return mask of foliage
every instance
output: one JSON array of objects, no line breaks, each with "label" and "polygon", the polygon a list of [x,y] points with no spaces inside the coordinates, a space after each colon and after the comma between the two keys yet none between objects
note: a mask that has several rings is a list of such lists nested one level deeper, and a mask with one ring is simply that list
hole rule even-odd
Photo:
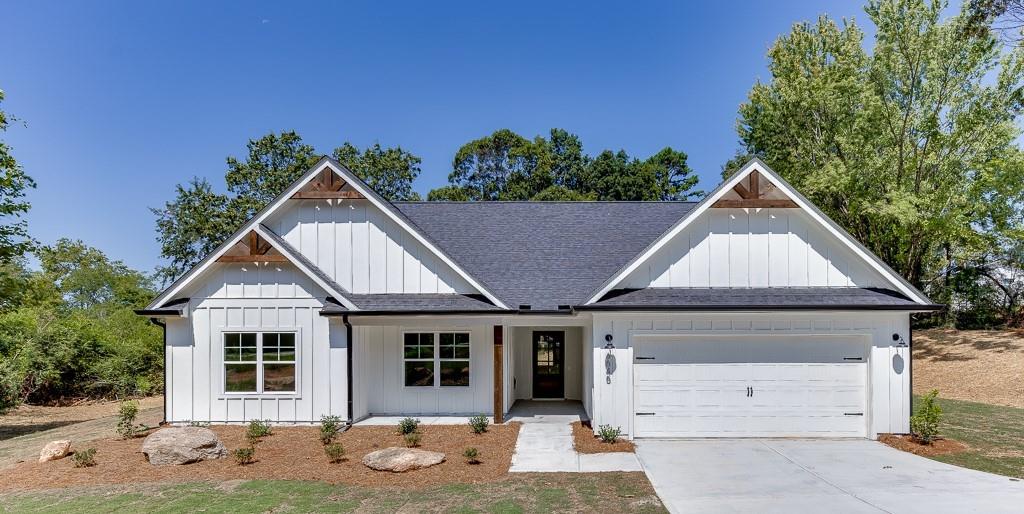
[{"label": "foliage", "polygon": [[136,437],[140,427],[135,424],[136,419],[139,407],[138,402],[132,401],[122,401],[119,407],[117,429],[117,433],[124,439],[130,439]]},{"label": "foliage", "polygon": [[210,422],[206,422],[193,420],[189,420],[187,423],[187,426],[192,427],[205,428],[209,428],[211,424]]},{"label": "foliage", "polygon": [[256,451],[255,446],[251,445],[247,447],[236,448],[232,451],[232,455],[238,465],[243,466],[255,462],[255,455]]},{"label": "foliage", "polygon": [[936,402],[939,391],[934,389],[929,392],[920,398],[920,403],[915,412],[910,419],[911,431],[916,438],[925,444],[930,444],[938,436],[938,429],[942,413],[942,409]]},{"label": "foliage", "polygon": [[331,416],[321,416],[320,433],[320,440],[324,445],[328,445],[332,443],[339,433],[343,425],[340,417],[331,415]]},{"label": "foliage", "polygon": [[474,447],[468,447],[463,451],[463,456],[467,461],[468,464],[476,464],[480,463],[479,458],[478,460],[479,453],[478,449]]},{"label": "foliage", "polygon": [[398,425],[398,433],[402,435],[413,433],[417,431],[421,420],[409,417],[401,419]]},{"label": "foliage", "polygon": [[872,51],[863,48],[863,32],[854,22],[821,16],[816,23],[799,23],[777,40],[768,52],[771,81],[756,84],[739,110],[738,131],[743,148],[730,167],[749,155],[759,156],[894,269],[939,300],[950,299],[954,274],[969,270],[974,262],[1001,261],[1009,242],[1020,240],[1024,191],[1024,155],[1016,143],[1024,93],[1024,48],[1003,49],[988,31],[970,31],[964,14],[940,20],[944,2],[919,0],[871,0],[864,10],[877,29]]},{"label": "foliage", "polygon": [[481,414],[474,416],[470,417],[468,423],[472,429],[474,433],[479,434],[486,432],[489,424],[489,419],[486,415]]},{"label": "foliage", "polygon": [[0,314],[0,373],[5,384],[16,383],[18,401],[47,402],[62,398],[126,396],[144,395],[159,392],[162,382],[163,350],[161,329],[134,313],[132,309],[143,308],[154,293],[149,279],[144,275],[106,257],[103,253],[80,242],[63,239],[52,246],[37,249],[40,270],[31,272],[11,265],[9,275],[20,294]]},{"label": "foliage", "polygon": [[272,435],[272,428],[269,420],[263,420],[263,421],[254,419],[247,425],[246,436],[252,446],[262,438]]},{"label": "foliage", "polygon": [[[302,142],[302,138],[293,130],[279,133],[271,133],[247,143],[248,154],[244,160],[228,156],[225,177],[227,193],[218,193],[208,181],[198,178],[176,187],[175,198],[160,208],[150,209],[155,216],[162,257],[168,262],[160,271],[160,278],[166,283],[178,277],[215,249],[237,229],[313,166],[321,158],[313,147]],[[385,197],[394,200],[419,199],[410,185],[419,173],[419,158],[400,148],[385,148],[377,144],[362,151],[346,141],[332,152],[335,157]]]},{"label": "foliage", "polygon": [[[29,235],[26,221],[21,217],[28,212],[30,205],[25,196],[27,190],[35,188],[36,184],[31,177],[27,175],[12,154],[12,148],[0,139],[0,263],[7,263],[23,255],[34,247],[34,241]],[[0,109],[0,133],[6,132],[10,122],[16,120]],[[5,98],[5,92],[0,88],[0,104]]]},{"label": "foliage", "polygon": [[621,435],[621,428],[605,424],[606,425],[599,425],[597,433],[598,436],[602,442],[612,444],[616,442]]},{"label": "foliage", "polygon": [[416,432],[405,433],[403,438],[406,446],[411,448],[419,446],[422,437],[420,433]]},{"label": "foliage", "polygon": [[82,468],[95,466],[97,464],[95,459],[96,449],[94,448],[89,448],[87,449],[75,451],[72,456],[73,465],[77,468]]},{"label": "foliage", "polygon": [[21,388],[21,376],[15,373],[10,364],[6,362],[0,362],[0,415],[3,415],[20,404],[21,400],[20,394]]},{"label": "foliage", "polygon": [[344,446],[340,443],[335,443],[331,443],[325,444],[324,449],[330,463],[337,463],[344,460],[346,452]]},{"label": "foliage", "polygon": [[505,200],[565,201],[598,200],[682,200],[702,194],[693,190],[698,180],[686,163],[687,155],[668,147],[644,161],[629,156],[625,151],[614,152],[607,150],[593,158],[583,153],[581,140],[574,134],[558,128],[551,130],[547,138],[539,136],[529,140],[508,129],[500,129],[489,135],[463,145],[456,154],[448,185],[430,192],[427,199],[432,201]]}]

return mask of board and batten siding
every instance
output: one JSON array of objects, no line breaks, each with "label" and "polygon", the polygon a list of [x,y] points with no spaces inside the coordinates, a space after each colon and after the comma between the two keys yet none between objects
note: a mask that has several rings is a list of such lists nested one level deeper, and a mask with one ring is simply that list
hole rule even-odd
[{"label": "board and batten siding", "polygon": [[[356,420],[372,415],[450,415],[493,414],[493,325],[475,324],[451,324],[412,318],[386,325],[353,325],[354,350],[353,359],[353,412]],[[405,387],[404,382],[402,333],[407,332],[448,332],[466,332],[470,333],[470,385],[466,387]]]},{"label": "board and batten siding", "polygon": [[[635,313],[594,314],[592,341],[594,372],[592,426],[604,424],[621,427],[625,433],[632,434],[633,410],[632,351],[635,337],[652,334],[677,335],[690,337],[704,335],[725,336],[732,334],[739,336],[833,335],[863,336],[871,342],[868,357],[868,436],[875,439],[879,433],[907,433],[909,429],[910,356],[907,347],[901,347],[891,339],[894,332],[906,340],[909,336],[909,316],[905,313],[817,313],[729,313],[671,314]],[[609,382],[605,380],[605,358],[609,350],[604,349],[607,334],[612,335],[617,361],[617,367]]]},{"label": "board and batten siding", "polygon": [[387,217],[381,210],[367,200],[294,200],[287,208],[272,217],[266,224],[346,290],[355,294],[400,293],[479,293],[466,280],[414,237]]},{"label": "board and batten siding", "polygon": [[[347,345],[345,328],[341,323],[319,315],[326,293],[290,264],[273,263],[269,264],[214,264],[189,292],[189,318],[167,320],[166,371],[166,420],[173,423],[193,421],[230,423],[261,419],[284,423],[318,423],[322,415],[336,415],[347,419]],[[297,332],[297,392],[293,394],[228,394],[224,393],[223,333],[233,331]]]},{"label": "board and batten siding", "polygon": [[800,209],[728,209],[716,208],[707,210],[630,274],[618,287],[633,288],[666,287],[890,287],[885,280]]}]

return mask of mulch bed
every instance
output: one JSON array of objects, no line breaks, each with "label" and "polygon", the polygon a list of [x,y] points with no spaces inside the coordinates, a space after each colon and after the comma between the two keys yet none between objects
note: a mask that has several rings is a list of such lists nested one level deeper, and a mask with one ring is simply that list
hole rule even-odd
[{"label": "mulch bed", "polygon": [[[262,479],[309,480],[377,487],[384,486],[419,488],[441,484],[494,482],[507,476],[520,424],[491,425],[485,434],[474,434],[468,425],[421,426],[420,449],[445,452],[447,461],[429,468],[401,473],[374,471],[362,465],[361,460],[366,454],[381,448],[404,445],[394,426],[354,427],[338,436],[337,441],[345,446],[347,458],[343,463],[330,464],[319,440],[319,427],[273,427],[273,433],[256,445],[256,462],[243,466],[236,464],[229,451],[246,446],[245,426],[211,426],[229,450],[227,458],[177,466],[152,466],[141,452],[142,437],[130,440],[108,439],[93,441],[85,445],[73,445],[73,449],[96,447],[96,467],[75,468],[70,457],[42,464],[31,460],[4,471],[0,491],[24,490],[86,485],[154,482],[216,481]],[[467,464],[462,454],[468,446],[479,450],[479,464]]]},{"label": "mulch bed", "polygon": [[968,447],[964,444],[954,440],[943,438],[936,439],[930,444],[923,444],[911,435],[883,434],[879,436],[879,441],[896,449],[927,457],[955,453],[966,450]]},{"label": "mulch bed", "polygon": [[587,454],[621,452],[634,453],[635,448],[632,442],[621,438],[614,443],[605,443],[595,436],[592,428],[582,422],[578,421],[572,423],[572,430],[574,441],[574,448],[579,453]]}]

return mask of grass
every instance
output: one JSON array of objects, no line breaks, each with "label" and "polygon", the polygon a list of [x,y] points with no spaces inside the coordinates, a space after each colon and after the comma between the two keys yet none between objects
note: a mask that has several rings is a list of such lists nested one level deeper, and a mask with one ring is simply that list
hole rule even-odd
[{"label": "grass", "polygon": [[568,474],[550,473],[518,475],[499,482],[480,484],[456,484],[419,489],[372,488],[303,481],[263,480],[220,483],[157,484],[66,489],[0,495],[0,512],[64,513],[69,512],[138,512],[167,513],[199,511],[210,513],[231,512],[394,512],[400,510],[469,513],[516,513],[566,511],[602,511],[656,513],[665,512],[646,479],[639,473]]},{"label": "grass", "polygon": [[[1024,479],[1024,409],[940,398],[938,402],[943,410],[943,415],[939,430],[941,435],[968,445],[968,451],[936,456],[935,460],[968,468]],[[915,408],[919,397],[914,396]]]}]

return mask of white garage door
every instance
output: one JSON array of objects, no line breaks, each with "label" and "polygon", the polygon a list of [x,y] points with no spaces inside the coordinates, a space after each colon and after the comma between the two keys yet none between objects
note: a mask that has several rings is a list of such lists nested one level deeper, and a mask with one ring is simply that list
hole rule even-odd
[{"label": "white garage door", "polygon": [[682,336],[634,340],[634,437],[866,437],[867,358],[868,346],[866,338],[838,336],[757,336],[704,337]]}]

